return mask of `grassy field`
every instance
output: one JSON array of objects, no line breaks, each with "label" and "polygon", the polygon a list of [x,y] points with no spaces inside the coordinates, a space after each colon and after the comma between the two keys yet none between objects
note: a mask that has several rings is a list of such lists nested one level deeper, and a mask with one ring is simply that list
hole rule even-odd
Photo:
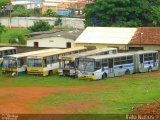
[{"label": "grassy field", "polygon": [[8,28],[7,27],[6,32],[2,33],[1,43],[6,43],[4,44],[9,43],[9,39],[11,35],[19,33],[21,34],[25,34],[29,32],[27,29],[28,28]]},{"label": "grassy field", "polygon": [[[150,73],[145,73],[123,76],[124,77],[108,78],[104,80],[96,81],[81,80],[64,77],[59,77],[58,75],[54,75],[49,77],[31,76],[25,75],[14,78],[12,78],[8,75],[0,75],[0,93],[2,92],[1,89],[8,88],[6,89],[13,88],[20,89],[24,87],[24,92],[28,92],[35,95],[39,93],[36,93],[42,90],[38,87],[43,87],[43,92],[47,89],[51,89],[44,95],[33,100],[26,100],[25,104],[31,109],[33,113],[44,113],[42,112],[51,113],[79,113],[84,114],[88,113],[93,114],[126,114],[131,111],[134,107],[143,103],[151,102],[155,100],[160,100],[160,93],[159,95],[160,87],[160,71]],[[2,103],[3,99],[5,102],[7,95],[10,94],[8,91],[8,94],[0,96]],[[32,92],[36,90],[36,86],[38,91],[34,93]],[[34,86],[34,90],[28,91],[29,89],[33,89]],[[1,112],[1,107],[0,110]]]}]

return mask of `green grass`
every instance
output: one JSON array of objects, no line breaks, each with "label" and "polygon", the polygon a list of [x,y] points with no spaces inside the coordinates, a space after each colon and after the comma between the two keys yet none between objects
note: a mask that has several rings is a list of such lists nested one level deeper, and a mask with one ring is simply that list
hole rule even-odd
[{"label": "green grass", "polygon": [[[115,88],[111,89],[101,89],[93,92],[92,90],[90,91],[84,91],[76,93],[69,94],[65,94],[65,92],[52,93],[41,98],[35,101],[30,101],[32,102],[28,103],[31,107],[37,111],[42,110],[44,110],[51,106],[67,105],[67,101],[71,100],[76,101],[82,100],[86,100],[85,104],[89,104],[87,100],[95,100],[98,104],[96,107],[90,108],[83,110],[79,109],[74,112],[83,114],[87,113],[94,114],[125,114],[131,111],[135,106],[140,105],[139,103],[144,103],[153,102],[156,98],[156,100],[160,100],[160,77],[158,74],[150,76],[149,77],[147,73],[142,74],[144,75],[129,75],[121,77],[115,78],[108,78],[104,80],[98,81],[93,81],[81,80],[65,77],[60,77],[57,75],[52,76],[48,77],[32,76],[25,75],[18,77],[15,78],[15,80],[7,80],[9,77],[9,75],[1,75],[0,78],[0,87],[9,86],[46,86],[51,87],[58,86],[62,88],[62,86],[64,91],[71,90],[70,85],[77,87],[86,85],[87,86],[95,86],[100,88],[105,85],[108,86],[112,86]],[[120,80],[117,78],[126,79],[126,78],[129,80]]]},{"label": "green grass", "polygon": [[5,43],[5,44],[9,43],[10,34],[11,35],[18,33],[25,34],[29,32],[27,29],[28,28],[8,28],[7,27],[6,32],[2,33],[1,43]]}]

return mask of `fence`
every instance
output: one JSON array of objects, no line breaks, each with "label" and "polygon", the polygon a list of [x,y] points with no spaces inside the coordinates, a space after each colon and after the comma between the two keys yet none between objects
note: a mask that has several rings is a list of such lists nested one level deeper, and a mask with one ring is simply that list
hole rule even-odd
[{"label": "fence", "polygon": [[[0,18],[0,23],[1,23],[7,27],[28,27],[33,25],[34,21],[39,20],[43,20],[47,21],[52,25],[54,25],[54,23],[57,18],[53,17],[12,17],[11,19],[9,18]],[[84,27],[84,19],[78,18],[62,18],[62,27],[66,27],[64,26],[71,27],[81,29],[85,28]]]}]

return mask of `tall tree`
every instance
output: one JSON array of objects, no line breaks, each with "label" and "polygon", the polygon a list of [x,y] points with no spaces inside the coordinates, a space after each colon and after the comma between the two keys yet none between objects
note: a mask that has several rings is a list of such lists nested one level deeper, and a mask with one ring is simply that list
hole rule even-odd
[{"label": "tall tree", "polygon": [[143,26],[156,26],[160,25],[159,21],[160,21],[159,13],[160,14],[159,8],[160,0],[117,0],[95,0],[94,3],[90,4],[87,4],[85,8],[84,7],[83,12],[85,15],[85,25],[88,26],[94,26],[92,25],[101,26],[124,26],[128,27]]}]

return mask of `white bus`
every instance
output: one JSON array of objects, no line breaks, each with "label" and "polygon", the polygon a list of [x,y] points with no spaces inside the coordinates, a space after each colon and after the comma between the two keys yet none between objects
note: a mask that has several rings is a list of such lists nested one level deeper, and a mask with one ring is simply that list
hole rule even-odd
[{"label": "white bus", "polygon": [[44,49],[46,50],[41,50],[29,52],[22,53],[10,55],[7,55],[3,57],[2,70],[3,73],[16,73],[14,74],[18,75],[22,73],[25,73],[26,71],[26,62],[27,56],[35,54],[42,53],[49,51],[51,52],[51,51],[53,52],[57,50],[60,50],[58,49]]},{"label": "white bus", "polygon": [[59,64],[59,57],[62,56],[73,54],[86,51],[87,50],[89,50],[85,47],[74,47],[76,48],[71,48],[60,50],[59,50],[55,52],[42,53],[30,56],[28,56],[27,61],[27,74],[39,74],[44,76],[48,76],[48,75],[53,73],[58,72]]},{"label": "white bus", "polygon": [[0,47],[0,67],[3,60],[3,56],[7,55],[16,54],[17,51],[15,47]]},{"label": "white bus", "polygon": [[79,58],[78,71],[78,77],[81,79],[89,79],[93,80],[102,79],[108,77],[121,76],[127,74],[131,74],[141,72],[150,72],[156,70],[158,70],[158,62],[159,64],[158,56],[158,52],[156,51],[137,51],[139,52],[121,53],[110,55],[105,55],[93,56],[85,58]]},{"label": "white bus", "polygon": [[117,52],[117,48],[100,48],[102,49],[97,49],[84,52],[70,55],[66,56],[62,56],[58,59],[60,59],[59,62],[59,67],[58,71],[60,76],[70,76],[77,77],[77,69],[78,59],[79,57],[83,57],[95,55],[99,55],[112,54],[116,54]]}]

